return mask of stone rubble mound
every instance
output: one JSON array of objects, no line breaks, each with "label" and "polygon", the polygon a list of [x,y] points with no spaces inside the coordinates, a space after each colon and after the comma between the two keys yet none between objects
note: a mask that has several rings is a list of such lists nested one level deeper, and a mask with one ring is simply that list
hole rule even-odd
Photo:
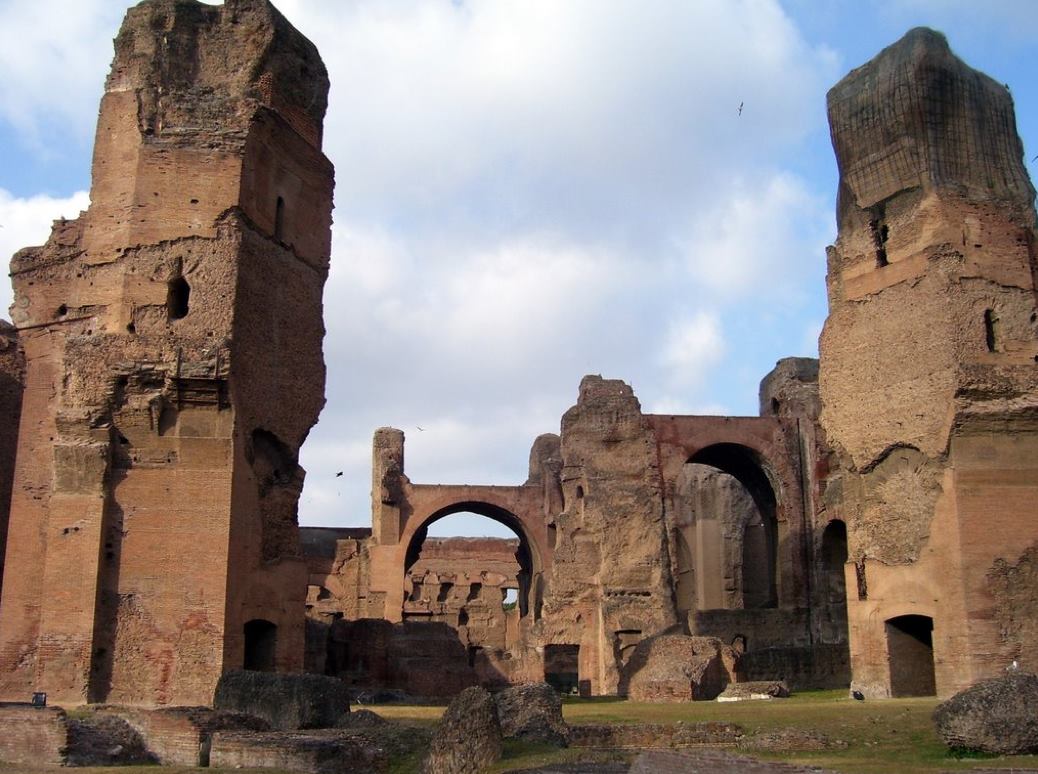
[{"label": "stone rubble mound", "polygon": [[937,707],[933,715],[938,734],[949,747],[1002,755],[1038,753],[1038,676],[1032,674],[1017,673],[979,683],[957,694]]},{"label": "stone rubble mound", "polygon": [[776,698],[788,698],[790,694],[787,684],[779,679],[771,681],[752,681],[736,683],[730,683],[718,697],[716,701],[723,702],[750,700],[766,700]]},{"label": "stone rubble mound", "polygon": [[495,700],[503,735],[507,737],[551,744],[565,747],[568,743],[568,730],[562,714],[562,701],[558,693],[549,684],[541,682],[514,686],[496,694]]},{"label": "stone rubble mound", "polygon": [[476,774],[499,760],[502,755],[502,731],[494,698],[484,688],[470,687],[459,693],[449,705],[433,737],[429,751],[420,768],[421,774]]}]

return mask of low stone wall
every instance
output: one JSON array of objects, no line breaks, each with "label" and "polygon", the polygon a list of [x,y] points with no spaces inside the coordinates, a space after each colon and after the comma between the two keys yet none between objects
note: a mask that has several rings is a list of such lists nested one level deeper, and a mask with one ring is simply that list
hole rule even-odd
[{"label": "low stone wall", "polygon": [[59,707],[38,708],[23,704],[0,704],[0,762],[40,766],[61,766],[65,764],[70,743],[70,724],[65,712]]},{"label": "low stone wall", "polygon": [[213,734],[210,755],[210,765],[219,768],[273,768],[309,774],[379,774],[388,770],[388,758],[384,750],[342,730],[328,729],[305,732],[260,732],[220,731]]},{"label": "low stone wall", "polygon": [[675,748],[702,746],[734,746],[746,734],[739,725],[719,722],[705,722],[693,724],[607,724],[569,725],[569,743],[571,747],[620,749]]},{"label": "low stone wall", "polygon": [[205,707],[178,707],[158,709],[148,709],[113,707],[103,707],[99,712],[118,716],[133,726],[144,739],[149,752],[163,765],[209,766],[211,738],[213,733],[223,730],[269,730],[269,723],[261,719],[239,713],[215,711]]}]

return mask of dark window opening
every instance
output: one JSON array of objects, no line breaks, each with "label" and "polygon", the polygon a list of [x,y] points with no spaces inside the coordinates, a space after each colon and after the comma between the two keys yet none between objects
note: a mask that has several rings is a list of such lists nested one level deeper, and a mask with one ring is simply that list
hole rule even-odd
[{"label": "dark window opening", "polygon": [[446,583],[441,583],[437,597],[437,602],[443,603],[447,602],[453,587],[453,583],[445,582]]},{"label": "dark window opening", "polygon": [[481,594],[482,590],[482,583],[472,583],[469,588],[469,592],[466,601],[473,601],[478,600]]},{"label": "dark window opening", "polygon": [[545,681],[560,693],[567,694],[577,693],[579,685],[579,645],[573,644],[549,644],[544,647],[544,667]]},{"label": "dark window opening", "polygon": [[771,409],[773,414],[778,415],[780,408],[780,401],[776,398],[771,398]]},{"label": "dark window opening", "polygon": [[891,697],[934,696],[936,692],[932,634],[934,621],[930,617],[918,615],[905,615],[888,620],[885,625],[887,637]]},{"label": "dark window opening", "polygon": [[469,619],[468,613],[465,609],[459,610],[458,619],[458,627],[467,626]]},{"label": "dark window opening", "polygon": [[276,202],[274,225],[274,236],[278,241],[283,240],[284,234],[284,215],[285,203],[283,198],[278,195]]},{"label": "dark window opening", "polygon": [[576,488],[576,499],[580,500],[584,498],[584,488],[579,484]]},{"label": "dark window opening", "polygon": [[999,319],[993,310],[989,309],[984,311],[985,339],[988,352],[995,352],[1000,351],[1000,330]]},{"label": "dark window opening", "polygon": [[840,520],[833,520],[828,524],[823,533],[822,540],[822,549],[827,597],[830,603],[838,604],[846,602],[846,589],[844,569],[848,556],[846,524]]},{"label": "dark window opening", "polygon": [[244,624],[244,657],[243,668],[246,670],[275,672],[275,662],[277,631],[277,626],[272,622],[261,619],[253,619]]},{"label": "dark window opening", "polygon": [[183,276],[178,276],[168,282],[167,303],[168,318],[171,320],[177,320],[185,318],[189,312],[190,285]]}]

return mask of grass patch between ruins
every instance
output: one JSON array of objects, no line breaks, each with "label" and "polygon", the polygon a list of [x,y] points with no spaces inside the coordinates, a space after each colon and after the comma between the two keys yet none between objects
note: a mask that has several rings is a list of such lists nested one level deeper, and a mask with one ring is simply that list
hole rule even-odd
[{"label": "grass patch between ruins", "polygon": [[[675,704],[635,703],[616,698],[564,699],[563,714],[570,724],[619,723],[693,723],[717,721],[739,724],[748,735],[791,729],[818,733],[848,743],[846,749],[807,751],[780,750],[768,751],[732,749],[736,752],[756,757],[812,765],[843,772],[886,772],[967,771],[973,768],[1038,768],[1038,756],[996,757],[973,757],[949,752],[937,736],[930,716],[938,702],[932,698],[898,699],[859,702],[848,698],[846,690],[799,692],[789,699],[730,703],[698,702]],[[540,745],[506,744],[505,759],[493,770],[500,771],[587,759],[589,750],[554,750]],[[372,708],[384,717],[418,723],[434,723],[443,712],[443,706],[386,706]],[[616,754],[609,754],[604,760],[616,760]]]}]

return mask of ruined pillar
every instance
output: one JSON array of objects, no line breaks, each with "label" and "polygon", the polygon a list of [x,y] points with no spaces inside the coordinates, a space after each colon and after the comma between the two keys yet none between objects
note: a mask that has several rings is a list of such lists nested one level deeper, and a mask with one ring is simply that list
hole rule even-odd
[{"label": "ruined pillar", "polygon": [[403,431],[388,426],[376,429],[373,439],[372,460],[372,536],[379,545],[394,545],[399,542],[401,525],[401,509],[405,500],[402,489],[404,481],[404,447],[405,437]]},{"label": "ruined pillar", "polygon": [[[306,576],[298,545],[296,506],[303,479],[297,453],[324,402],[322,291],[328,268],[333,170],[320,148],[328,82],[318,51],[265,0],[228,0],[220,7],[184,0],[147,0],[129,11],[115,42],[115,57],[101,103],[92,169],[91,207],[75,221],[57,223],[46,246],[21,251],[12,259],[13,320],[21,333],[28,363],[10,520],[8,561],[0,611],[0,699],[24,699],[35,689],[62,703],[209,704],[219,674],[269,652],[272,670],[302,669]],[[250,642],[250,632],[263,632],[264,643]]]},{"label": "ruined pillar", "polygon": [[1014,660],[1035,669],[1034,642],[1038,629],[1033,603],[1038,591],[1033,565],[1038,551],[1038,367],[1034,190],[1024,168],[1008,89],[959,61],[939,33],[918,28],[837,83],[828,96],[829,121],[840,173],[837,242],[828,252],[829,315],[821,338],[821,423],[836,454],[825,494],[827,509],[846,522],[849,548],[847,585],[853,685],[871,697],[914,692],[926,681],[898,686],[904,671],[931,670],[937,694],[948,695],[980,679],[1000,674]]},{"label": "ruined pillar", "polygon": [[607,694],[616,692],[620,681],[620,653],[622,645],[656,634],[678,622],[674,604],[655,437],[630,386],[621,381],[586,375],[581,383],[578,402],[562,418],[561,444],[564,509],[555,519],[556,540],[550,586],[543,601],[542,642],[555,648],[571,648],[577,655],[582,693]]}]

